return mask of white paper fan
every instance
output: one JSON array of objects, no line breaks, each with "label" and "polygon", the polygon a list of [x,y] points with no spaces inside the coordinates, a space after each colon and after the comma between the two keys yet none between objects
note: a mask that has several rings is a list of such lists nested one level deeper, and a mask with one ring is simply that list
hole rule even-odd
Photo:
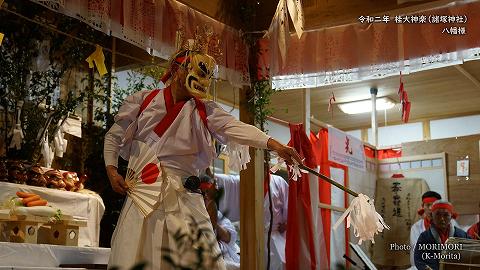
[{"label": "white paper fan", "polygon": [[161,190],[160,186],[162,183],[162,168],[156,154],[149,146],[142,142],[138,141],[132,141],[131,150],[127,173],[125,180],[128,187],[127,193],[132,199],[134,203],[140,210],[145,217],[149,216],[154,209],[159,205],[159,198]]}]

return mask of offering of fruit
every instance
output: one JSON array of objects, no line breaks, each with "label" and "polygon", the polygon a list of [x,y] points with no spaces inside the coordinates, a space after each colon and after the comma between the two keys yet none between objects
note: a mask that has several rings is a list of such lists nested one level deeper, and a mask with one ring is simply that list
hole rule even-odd
[{"label": "offering of fruit", "polygon": [[64,172],[63,175],[64,181],[66,185],[66,190],[71,191],[76,191],[76,185],[79,181],[79,180],[76,173],[74,172]]},{"label": "offering of fruit", "polygon": [[49,187],[61,189],[66,188],[66,184],[62,175],[59,170],[50,170],[45,173],[45,177],[47,178],[47,186]]}]

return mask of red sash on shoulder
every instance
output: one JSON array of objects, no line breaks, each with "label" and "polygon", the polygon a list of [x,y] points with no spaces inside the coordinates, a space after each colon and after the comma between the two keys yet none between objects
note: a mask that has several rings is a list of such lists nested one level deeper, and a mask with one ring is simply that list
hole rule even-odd
[{"label": "red sash on shoulder", "polygon": [[[180,112],[186,102],[187,101],[181,101],[174,104],[173,102],[173,98],[170,87],[164,88],[164,97],[167,113],[165,116],[154,129],[154,132],[161,138],[168,128],[169,128]],[[197,111],[202,121],[208,130],[207,119],[205,104],[201,100],[195,97],[194,99],[196,104]],[[145,99],[142,103],[138,115],[139,115],[145,110],[154,98],[161,90],[157,89],[152,91]]]}]

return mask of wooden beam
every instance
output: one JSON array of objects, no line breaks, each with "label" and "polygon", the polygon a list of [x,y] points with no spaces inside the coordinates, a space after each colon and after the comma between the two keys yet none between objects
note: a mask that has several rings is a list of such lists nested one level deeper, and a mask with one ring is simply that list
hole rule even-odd
[{"label": "wooden beam", "polygon": [[[461,113],[445,114],[439,115],[435,115],[413,119],[407,123],[410,123],[408,124],[414,123],[418,123],[427,120],[431,121],[433,120],[437,120],[453,118],[460,117],[476,115],[480,115],[480,110],[476,110],[478,111],[465,112]],[[361,126],[351,127],[344,129],[344,131],[348,131],[362,129],[367,129],[371,127],[368,125],[363,125]],[[405,124],[402,120],[398,120],[398,121],[389,122],[389,126]]]},{"label": "wooden beam", "polygon": [[368,129],[361,129],[361,140],[364,142],[368,142]]},{"label": "wooden beam", "polygon": [[[325,0],[310,0],[304,2],[305,28],[307,31],[312,30],[346,25],[358,22],[358,17],[362,16],[380,16],[387,15],[391,17],[398,15],[406,15],[421,11],[443,7],[457,0],[425,0],[423,3],[413,2],[398,5],[396,0],[373,1],[369,0],[356,0],[358,1],[342,0],[333,1]],[[316,2],[308,6],[308,2]]]},{"label": "wooden beam", "polygon": [[454,67],[462,74],[468,79],[480,90],[480,81],[476,78],[470,73],[461,66],[459,65],[455,65]]},{"label": "wooden beam", "polygon": [[[264,151],[250,148],[250,152],[251,160],[248,165],[246,170],[243,170],[240,174],[240,223],[241,255],[241,270],[264,270],[264,219],[263,215],[264,207],[263,195],[264,161]],[[240,92],[240,120],[243,122],[253,124],[253,116],[246,106],[249,98],[251,89],[245,86]]]},{"label": "wooden beam", "polygon": [[321,128],[328,128],[328,124],[325,123],[317,119],[312,116],[311,115],[310,122],[313,124]]}]

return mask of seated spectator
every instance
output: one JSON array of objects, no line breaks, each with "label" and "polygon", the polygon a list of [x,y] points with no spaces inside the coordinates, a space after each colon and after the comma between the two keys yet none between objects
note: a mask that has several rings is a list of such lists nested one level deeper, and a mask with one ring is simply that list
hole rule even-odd
[{"label": "seated spectator", "polygon": [[217,207],[216,201],[216,187],[211,178],[207,176],[201,176],[201,184],[200,188],[204,197],[204,202],[212,224],[221,251],[225,262],[226,270],[233,270],[240,269],[240,257],[239,255],[240,249],[236,243],[237,239],[237,233],[234,226],[228,218],[224,217]]},{"label": "seated spectator", "polygon": [[426,191],[422,196],[422,202],[421,207],[418,211],[418,213],[422,218],[413,224],[410,230],[410,245],[411,249],[410,256],[411,267],[410,270],[416,270],[414,262],[414,254],[413,250],[419,237],[421,233],[429,229],[431,224],[431,207],[434,202],[441,199],[441,195],[434,191]]},{"label": "seated spectator", "polygon": [[438,254],[441,254],[443,248],[438,244],[445,244],[448,238],[452,237],[463,238],[469,238],[466,232],[455,226],[451,222],[454,212],[452,204],[445,200],[438,200],[433,203],[431,209],[432,223],[429,229],[420,234],[415,247],[414,254],[414,258],[415,266],[420,270],[430,269],[437,270],[439,269],[439,261]]}]

